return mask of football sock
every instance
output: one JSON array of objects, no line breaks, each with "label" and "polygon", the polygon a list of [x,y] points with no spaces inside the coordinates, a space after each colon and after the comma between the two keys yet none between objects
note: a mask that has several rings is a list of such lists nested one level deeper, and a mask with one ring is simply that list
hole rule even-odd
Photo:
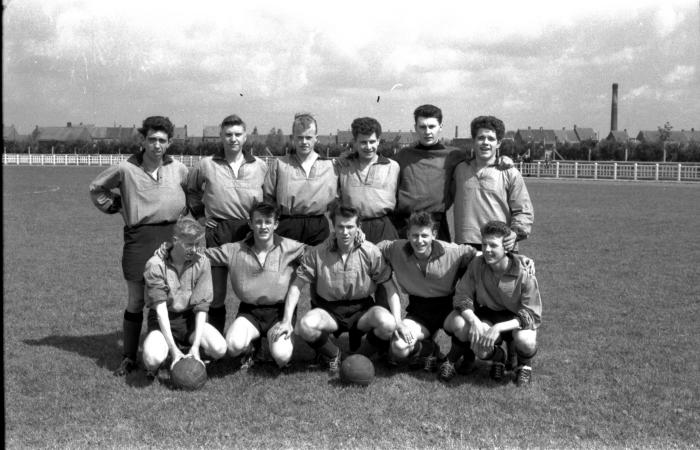
[{"label": "football sock", "polygon": [[492,352],[489,356],[483,359],[504,363],[506,360],[506,352],[503,346],[503,341],[496,344]]},{"label": "football sock", "polygon": [[349,347],[350,351],[354,353],[358,351],[362,343],[362,337],[364,333],[357,328],[356,323],[351,326],[348,332]]},{"label": "football sock", "polygon": [[226,306],[221,306],[223,307],[210,308],[208,314],[208,322],[215,328],[224,336],[224,329],[226,318]]},{"label": "football sock", "polygon": [[359,348],[356,353],[369,357],[378,352],[384,352],[388,351],[389,347],[389,341],[379,338],[372,330],[365,335],[365,340]]},{"label": "football sock", "polygon": [[320,354],[329,358],[332,358],[336,356],[339,349],[329,338],[329,332],[322,332],[321,336],[316,340],[308,344]]},{"label": "football sock", "polygon": [[123,320],[123,355],[135,361],[137,360],[137,355],[143,319],[143,312],[133,313],[125,310]]},{"label": "football sock", "polygon": [[470,342],[464,342],[460,340],[455,336],[452,336],[451,343],[451,348],[446,357],[450,362],[455,363],[459,360],[459,358],[467,352],[468,349],[471,353]]},{"label": "football sock", "polygon": [[434,352],[436,347],[434,342],[432,339],[428,338],[428,339],[423,340],[421,344],[420,356],[425,357],[433,355],[433,351]]},{"label": "football sock", "polygon": [[526,354],[521,353],[519,349],[518,350],[516,346],[516,352],[518,359],[518,365],[521,366],[527,365],[531,365],[531,361],[536,354],[537,352],[536,348],[531,354],[524,355]]}]

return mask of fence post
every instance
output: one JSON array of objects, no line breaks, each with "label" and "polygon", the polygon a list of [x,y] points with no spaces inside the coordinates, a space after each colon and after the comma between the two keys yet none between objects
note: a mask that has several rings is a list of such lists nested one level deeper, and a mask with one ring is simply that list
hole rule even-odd
[{"label": "fence post", "polygon": [[574,164],[574,178],[578,178],[578,163],[577,160]]},{"label": "fence post", "polygon": [[594,180],[597,180],[598,178],[598,163],[596,162],[594,162]]},{"label": "fence post", "polygon": [[556,164],[555,173],[555,178],[558,179],[559,177],[559,163],[557,160]]},{"label": "fence post", "polygon": [[680,162],[678,165],[678,170],[677,181],[679,181],[679,183],[682,179],[681,175],[682,173],[682,166]]},{"label": "fence post", "polygon": [[616,161],[613,165],[613,179],[616,180],[617,180],[617,171],[618,165]]},{"label": "fence post", "polygon": [[634,163],[633,177],[634,181],[637,181],[637,176],[638,164],[636,163]]},{"label": "fence post", "polygon": [[657,162],[655,165],[655,181],[658,181],[659,179],[659,165]]},{"label": "fence post", "polygon": [[540,176],[540,173],[541,165],[539,160],[537,163],[537,178],[541,177]]}]

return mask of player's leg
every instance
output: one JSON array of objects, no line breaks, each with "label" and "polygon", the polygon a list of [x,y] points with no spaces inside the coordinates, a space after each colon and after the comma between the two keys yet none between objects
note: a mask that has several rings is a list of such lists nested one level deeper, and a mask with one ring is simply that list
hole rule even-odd
[{"label": "player's leg", "polygon": [[391,350],[393,355],[398,359],[404,359],[415,353],[422,347],[421,342],[426,336],[427,329],[424,330],[420,324],[413,320],[407,318],[402,321],[404,326],[406,326],[413,339],[411,343],[410,343],[399,337],[397,333],[394,333],[391,340]]},{"label": "player's leg", "polygon": [[451,337],[451,347],[439,369],[439,378],[444,381],[448,381],[455,376],[457,363],[462,357],[462,365],[465,366],[465,372],[473,366],[475,356],[471,348],[471,344],[469,341],[469,325],[459,312],[453,310],[446,318],[443,324],[443,329],[447,335]]},{"label": "player's leg", "polygon": [[536,337],[537,333],[535,330],[526,330],[513,330],[513,341],[518,362],[516,372],[516,381],[518,385],[525,385],[530,383],[532,370],[531,365],[531,361],[537,351]]},{"label": "player's leg", "polygon": [[146,337],[143,344],[143,354],[142,354],[144,366],[149,374],[153,377],[158,369],[168,357],[169,349],[164,336],[160,330],[152,330]]},{"label": "player's leg", "polygon": [[235,357],[244,353],[251,353],[253,349],[252,342],[256,339],[260,338],[260,333],[255,325],[246,317],[242,316],[238,316],[234,321],[227,331],[226,336],[226,344],[230,355]]},{"label": "player's leg", "polygon": [[272,338],[272,332],[274,326],[267,331],[267,338],[271,355],[277,365],[281,368],[287,366],[291,360],[293,353],[293,343],[292,336],[288,335],[280,338],[276,341]]},{"label": "player's leg", "polygon": [[358,330],[365,333],[365,340],[356,352],[369,357],[375,353],[386,353],[389,349],[389,341],[396,327],[396,323],[394,318],[387,308],[379,306],[372,306],[364,313],[360,317],[355,326]]},{"label": "player's leg", "polygon": [[128,298],[128,303],[123,316],[123,358],[119,368],[113,374],[117,376],[123,376],[137,368],[137,356],[143,320],[143,310],[145,303],[145,284],[143,280],[139,281],[131,281],[127,280]]},{"label": "player's leg", "polygon": [[227,290],[228,276],[228,269],[224,267],[211,267],[213,295],[213,299],[208,314],[208,321],[219,333],[223,335],[225,327],[226,315],[226,311],[225,302]]},{"label": "player's leg", "polygon": [[329,312],[321,308],[313,308],[304,315],[297,323],[295,329],[296,334],[311,346],[324,361],[332,372],[338,371],[340,362],[340,350],[329,338],[330,334],[338,330],[338,325],[336,321]]},{"label": "player's leg", "polygon": [[[227,349],[227,344],[225,338],[210,324],[205,322],[203,327],[201,339],[201,348],[212,360],[217,360],[225,356]],[[190,335],[190,343],[194,336]]]}]

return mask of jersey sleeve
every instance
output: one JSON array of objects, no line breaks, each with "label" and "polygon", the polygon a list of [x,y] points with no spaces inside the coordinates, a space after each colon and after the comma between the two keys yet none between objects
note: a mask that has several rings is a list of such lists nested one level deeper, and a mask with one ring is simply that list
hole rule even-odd
[{"label": "jersey sleeve", "polygon": [[525,272],[523,279],[520,301],[520,305],[517,314],[521,329],[536,329],[541,325],[542,304],[538,284],[535,276],[529,275]]},{"label": "jersey sleeve", "polygon": [[227,243],[217,247],[212,247],[204,249],[204,253],[208,258],[209,262],[212,267],[228,267],[232,265],[233,257],[236,252],[236,243]]},{"label": "jersey sleeve", "polygon": [[276,202],[277,174],[278,172],[278,165],[279,163],[277,159],[273,159],[268,166],[263,185],[263,195],[264,201],[274,203]]},{"label": "jersey sleeve", "polygon": [[376,284],[381,284],[391,279],[392,269],[383,256],[381,251],[375,245],[368,248],[368,254],[370,258],[370,276]]},{"label": "jersey sleeve", "polygon": [[312,248],[306,250],[301,258],[300,263],[296,270],[296,274],[297,278],[307,283],[312,283],[316,280],[317,274],[317,269],[316,265],[317,257],[317,248]]},{"label": "jersey sleeve", "polygon": [[202,164],[204,160],[200,160],[189,172],[187,176],[185,190],[188,207],[193,216],[197,219],[204,217],[205,213],[204,204],[202,200],[203,194],[204,177]]},{"label": "jersey sleeve", "polygon": [[149,308],[153,308],[160,303],[167,302],[170,296],[170,289],[167,283],[167,279],[164,264],[159,257],[153,256],[146,262],[144,274],[146,293],[146,306]]},{"label": "jersey sleeve", "polygon": [[189,302],[193,307],[194,312],[207,312],[213,300],[213,291],[211,270],[210,261],[206,258],[202,258],[200,270],[191,295],[190,302]]},{"label": "jersey sleeve", "polygon": [[459,281],[456,286],[453,301],[453,308],[460,313],[464,312],[466,310],[474,310],[474,303],[476,291],[477,268],[478,264],[470,264],[464,276]]},{"label": "jersey sleeve", "polygon": [[101,211],[108,214],[113,214],[119,212],[122,206],[120,194],[112,192],[112,189],[120,188],[123,178],[120,165],[115,165],[106,169],[95,178],[89,186],[89,191],[93,204]]},{"label": "jersey sleeve", "polygon": [[508,201],[511,214],[511,220],[510,227],[516,234],[519,241],[527,238],[531,232],[533,221],[534,223],[534,213],[533,206],[522,176],[517,169],[508,169],[510,181],[508,192]]}]

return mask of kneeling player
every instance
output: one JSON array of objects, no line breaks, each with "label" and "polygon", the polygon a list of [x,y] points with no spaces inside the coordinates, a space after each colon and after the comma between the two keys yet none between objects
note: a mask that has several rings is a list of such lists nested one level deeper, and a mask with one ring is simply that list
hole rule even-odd
[{"label": "kneeling player", "polygon": [[204,228],[193,219],[181,217],[175,225],[172,249],[167,257],[153,256],[147,261],[144,274],[146,289],[147,304],[149,308],[148,321],[149,332],[143,344],[143,360],[149,376],[153,378],[170,353],[172,364],[185,356],[179,346],[190,347],[188,355],[200,359],[200,347],[213,359],[220,359],[226,353],[226,344],[222,335],[212,326],[206,322],[207,312],[212,301],[212,284],[210,263],[207,258],[198,254],[196,250],[203,245]]},{"label": "kneeling player", "polygon": [[275,337],[289,336],[292,330],[291,322],[303,284],[316,284],[318,297],[310,299],[312,308],[297,322],[295,332],[313,348],[332,374],[338,371],[341,359],[340,349],[328,338],[331,333],[336,337],[345,331],[350,332],[351,340],[362,333],[367,333],[365,342],[358,352],[368,356],[386,347],[396,325],[395,320],[387,309],[375,305],[372,296],[378,284],[383,283],[390,296],[395,290],[391,277],[391,270],[384,260],[380,251],[375,245],[366,241],[358,244],[358,234],[360,219],[358,211],[351,207],[335,205],[331,213],[335,234],[325,242],[307,250],[297,271],[297,278],[290,287],[286,302],[284,316]]},{"label": "kneeling player", "polygon": [[453,336],[452,347],[445,361],[440,368],[441,379],[447,381],[455,375],[455,364],[461,356],[467,365],[474,361],[475,354],[482,359],[492,360],[491,377],[498,382],[502,379],[505,367],[506,352],[502,345],[504,341],[513,341],[518,359],[516,382],[520,385],[529,384],[531,376],[530,363],[536,352],[536,331],[541,322],[541,299],[536,278],[525,270],[513,255],[504,249],[504,240],[512,232],[504,222],[492,221],[484,225],[481,230],[483,255],[476,258],[470,265],[464,277],[459,281],[454,298],[454,310],[445,320],[444,329]]},{"label": "kneeling player", "polygon": [[273,339],[273,333],[283,316],[286,296],[290,284],[305,248],[303,243],[274,234],[278,226],[279,210],[272,204],[263,202],[253,206],[249,212],[252,234],[242,241],[207,249],[205,253],[210,259],[213,266],[227,265],[234,292],[241,301],[236,319],[226,332],[226,338],[229,354],[233,356],[242,355],[242,369],[247,370],[253,363],[253,356],[262,336],[267,335],[270,352],[272,357],[280,368],[286,366],[292,358],[293,346],[290,334],[283,339]]},{"label": "kneeling player", "polygon": [[401,310],[398,294],[389,298],[389,306],[398,326],[391,342],[392,354],[398,358],[409,358],[409,367],[415,369],[422,366],[426,371],[434,371],[437,367],[439,348],[432,339],[435,334],[442,326],[445,319],[453,309],[452,298],[458,277],[463,274],[469,263],[478,253],[472,246],[455,244],[437,240],[437,224],[428,212],[416,212],[411,215],[408,221],[407,233],[408,239],[380,242],[378,246],[393,269],[398,286],[409,295],[409,303],[406,309],[406,318],[401,320]]}]

